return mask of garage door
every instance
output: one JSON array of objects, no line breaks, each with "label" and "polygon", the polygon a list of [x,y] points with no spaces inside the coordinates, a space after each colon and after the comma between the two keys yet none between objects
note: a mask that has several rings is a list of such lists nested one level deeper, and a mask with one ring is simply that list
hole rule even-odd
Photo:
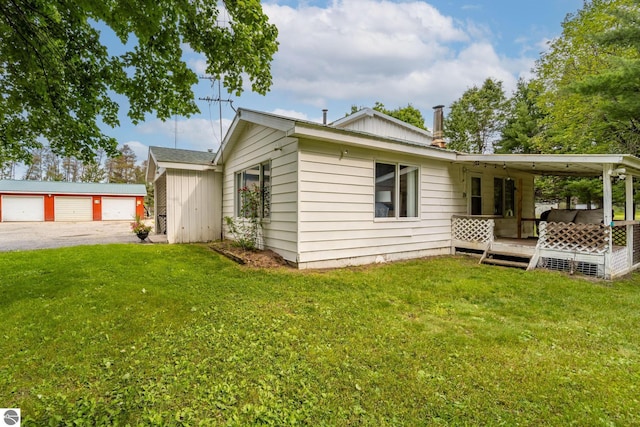
[{"label": "garage door", "polygon": [[44,198],[41,196],[2,196],[2,222],[13,222],[40,221],[44,221]]},{"label": "garage door", "polygon": [[112,198],[104,197],[102,199],[102,220],[131,220],[135,217],[136,211],[136,199],[133,197]]},{"label": "garage door", "polygon": [[54,203],[55,221],[93,221],[92,197],[69,197],[55,196]]}]

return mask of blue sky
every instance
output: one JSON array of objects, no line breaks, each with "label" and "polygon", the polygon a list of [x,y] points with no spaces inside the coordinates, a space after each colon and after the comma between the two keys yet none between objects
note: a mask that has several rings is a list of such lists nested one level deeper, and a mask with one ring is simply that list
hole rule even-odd
[{"label": "blue sky", "polygon": [[[246,91],[241,97],[232,97],[234,106],[275,113],[320,122],[323,108],[328,108],[329,122],[343,117],[353,106],[371,106],[378,100],[391,109],[410,104],[421,110],[430,129],[432,120],[432,106],[439,104],[449,105],[468,88],[482,83],[488,76],[502,81],[509,95],[520,77],[526,77],[548,41],[560,35],[562,22],[568,13],[574,13],[582,7],[583,0],[460,0],[396,1],[362,0],[305,1],[263,0],[263,9],[278,28],[280,46],[272,66],[274,84],[269,94],[262,96]],[[126,119],[126,105],[121,110],[121,127],[115,129],[105,128],[106,132],[134,149],[140,161],[146,159],[148,146],[153,145],[199,150],[218,149],[221,123],[224,134],[235,114],[228,104],[222,104],[222,122],[219,115],[219,105],[197,100],[202,113],[189,118],[181,117],[165,122],[151,118],[135,127]],[[217,87],[205,80],[194,88],[196,98],[217,97]],[[187,51],[184,58],[199,75],[204,73],[203,57]],[[222,98],[229,98],[223,87]]]}]

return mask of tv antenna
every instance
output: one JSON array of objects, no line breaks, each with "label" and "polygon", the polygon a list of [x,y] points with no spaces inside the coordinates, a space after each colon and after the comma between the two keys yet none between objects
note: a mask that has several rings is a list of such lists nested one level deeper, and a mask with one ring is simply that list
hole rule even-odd
[{"label": "tv antenna", "polygon": [[219,111],[219,126],[220,136],[219,143],[221,146],[223,137],[222,114],[222,103],[228,103],[234,113],[238,111],[233,107],[233,100],[230,98],[222,99],[221,94],[221,80],[215,78],[211,76],[200,76],[200,78],[206,80],[210,80],[212,88],[215,90],[215,85],[217,81],[217,85],[218,97],[212,97],[209,96],[205,97],[198,97],[199,100],[207,101],[209,104],[210,121],[211,119],[211,103],[218,103]]}]

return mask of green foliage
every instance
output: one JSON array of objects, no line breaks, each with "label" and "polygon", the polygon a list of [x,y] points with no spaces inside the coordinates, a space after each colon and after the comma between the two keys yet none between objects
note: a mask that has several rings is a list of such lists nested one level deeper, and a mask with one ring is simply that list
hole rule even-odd
[{"label": "green foliage", "polygon": [[613,2],[615,7],[610,13],[615,22],[614,26],[604,33],[594,35],[594,42],[601,50],[613,52],[607,59],[607,66],[599,72],[588,76],[582,81],[577,84],[575,88],[579,93],[587,95],[591,99],[598,98],[599,111],[602,116],[616,131],[614,142],[618,142],[619,150],[640,155],[640,85],[640,1],[635,0],[630,2],[626,1]]},{"label": "green foliage", "polygon": [[[47,140],[54,153],[89,161],[100,147],[110,156],[116,154],[117,141],[100,130],[99,121],[112,127],[119,126],[119,104],[110,97],[114,93],[126,96],[129,104],[128,116],[134,124],[144,120],[147,114],[154,112],[158,118],[165,120],[176,114],[188,116],[198,111],[191,88],[199,79],[182,59],[183,45],[205,55],[207,62],[206,73],[223,80],[229,91],[239,93],[243,90],[244,78],[250,78],[252,90],[262,94],[267,92],[271,84],[270,62],[277,49],[277,29],[269,23],[258,0],[216,2],[208,0],[185,1],[181,0],[135,3],[123,0],[105,1],[82,0],[71,2],[56,0],[31,1],[19,0],[0,4],[0,57],[4,58],[0,72],[0,159],[29,160],[31,150],[41,147],[40,138]],[[124,54],[111,54],[101,42],[98,28],[103,25],[109,27],[123,44]]]},{"label": "green foliage", "polygon": [[134,218],[134,221],[130,223],[130,227],[133,233],[136,234],[144,233],[148,233],[151,231],[152,227],[151,225],[147,225],[140,216],[136,214]]},{"label": "green foliage", "polygon": [[236,244],[246,250],[254,250],[259,248],[260,244],[260,233],[262,224],[262,220],[260,215],[261,201],[261,191],[258,185],[254,185],[250,187],[245,187],[238,189],[241,207],[239,217],[225,217],[225,223]]},{"label": "green foliage", "polygon": [[491,151],[494,143],[498,138],[505,119],[506,98],[501,82],[488,78],[479,89],[477,85],[465,91],[461,98],[455,101],[451,106],[450,111],[444,121],[444,135],[448,140],[448,148],[460,151],[474,153],[485,153]]},{"label": "green foliage", "polygon": [[508,153],[529,154],[537,152],[534,142],[541,132],[541,123],[544,116],[536,104],[536,100],[539,93],[538,89],[535,84],[519,79],[516,91],[508,101],[506,107],[506,118],[504,126],[501,130],[501,139],[496,143],[495,150],[496,153]]},{"label": "green foliage", "polygon": [[450,257],[321,272],[301,272],[287,269],[257,270],[243,268],[200,245],[100,245],[26,252],[0,253],[0,314],[4,326],[0,339],[0,399],[4,406],[22,408],[23,426],[70,425],[114,426],[257,425],[369,426],[458,425],[639,425],[638,400],[640,330],[629,326],[640,323],[640,293],[637,275],[605,285],[549,272],[529,272],[478,265],[476,259]]},{"label": "green foliage", "polygon": [[137,183],[140,177],[137,172],[136,164],[136,156],[134,151],[125,143],[118,151],[118,155],[112,158],[107,159],[105,167],[107,176],[107,181],[111,183]]},{"label": "green foliage", "polygon": [[606,113],[606,106],[611,102],[600,96],[590,96],[587,83],[599,78],[594,76],[607,75],[612,66],[612,57],[637,58],[638,54],[623,43],[602,43],[597,41],[597,35],[605,33],[609,30],[618,26],[618,19],[615,15],[617,9],[633,4],[636,0],[593,0],[585,3],[584,7],[574,15],[569,15],[564,22],[562,35],[550,43],[549,49],[536,64],[537,83],[541,89],[541,94],[536,102],[544,115],[542,122],[544,137],[535,142],[541,152],[568,153],[594,153],[626,151],[633,148],[635,143],[628,140],[628,127],[631,123],[618,120]]}]

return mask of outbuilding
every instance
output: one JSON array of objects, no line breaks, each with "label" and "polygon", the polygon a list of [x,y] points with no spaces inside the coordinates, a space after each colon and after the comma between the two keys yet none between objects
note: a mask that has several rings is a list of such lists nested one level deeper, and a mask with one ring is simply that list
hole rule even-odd
[{"label": "outbuilding", "polygon": [[0,180],[0,221],[5,222],[52,221],[95,221],[118,220],[131,220],[137,215],[144,216],[144,198],[146,194],[145,184],[84,183],[49,181],[9,180]]},{"label": "outbuilding", "polygon": [[146,179],[154,185],[154,197],[155,229],[157,233],[166,234],[168,243],[206,242],[220,239],[222,234],[222,167],[213,165],[215,154],[211,152],[203,152],[188,150],[180,150],[154,146],[149,148],[149,158]]}]

